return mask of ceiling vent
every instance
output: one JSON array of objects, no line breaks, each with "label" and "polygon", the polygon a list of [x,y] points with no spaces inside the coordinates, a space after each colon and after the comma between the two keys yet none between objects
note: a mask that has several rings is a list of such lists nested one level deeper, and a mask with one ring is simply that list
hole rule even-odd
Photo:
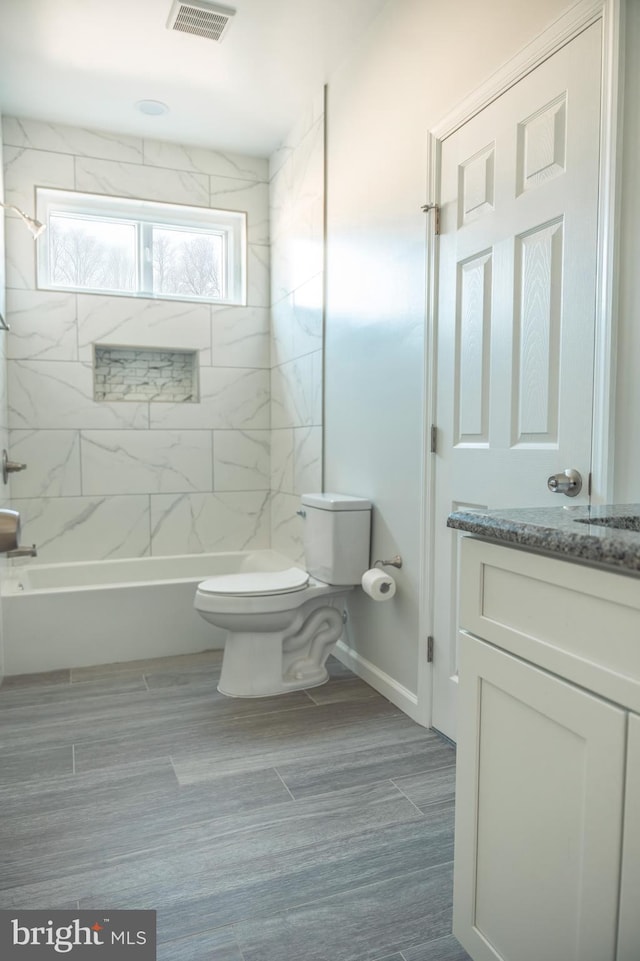
[{"label": "ceiling vent", "polygon": [[236,11],[234,9],[206,2],[202,0],[190,0],[186,2],[182,0],[175,0],[167,22],[168,29],[187,33],[220,42],[223,38]]}]

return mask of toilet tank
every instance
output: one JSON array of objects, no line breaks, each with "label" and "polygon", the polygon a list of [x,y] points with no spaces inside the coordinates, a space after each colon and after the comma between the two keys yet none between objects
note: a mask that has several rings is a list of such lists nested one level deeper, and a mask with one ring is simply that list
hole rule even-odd
[{"label": "toilet tank", "polygon": [[304,517],[304,543],[306,567],[310,575],[327,584],[342,586],[359,584],[362,576],[369,566],[370,547],[371,503],[366,499],[333,493],[303,494],[301,500]]}]

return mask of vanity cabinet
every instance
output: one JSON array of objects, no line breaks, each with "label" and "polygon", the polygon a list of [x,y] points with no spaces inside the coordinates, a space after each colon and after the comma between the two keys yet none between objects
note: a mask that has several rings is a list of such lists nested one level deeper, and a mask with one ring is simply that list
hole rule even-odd
[{"label": "vanity cabinet", "polygon": [[640,949],[640,579],[591,568],[466,537],[462,543],[459,717],[454,898],[454,933],[476,961],[639,961]]},{"label": "vanity cabinet", "polygon": [[621,887],[618,961],[637,961],[640,957],[640,715],[630,715],[628,733],[628,755],[623,840],[624,838]]}]

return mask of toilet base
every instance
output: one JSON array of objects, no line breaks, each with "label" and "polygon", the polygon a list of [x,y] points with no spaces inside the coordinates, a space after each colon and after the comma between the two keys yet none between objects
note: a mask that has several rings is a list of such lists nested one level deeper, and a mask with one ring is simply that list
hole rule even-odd
[{"label": "toilet base", "polygon": [[229,632],[226,642],[218,690],[222,694],[233,697],[265,697],[320,686],[330,679],[324,664],[342,633],[343,623],[342,610],[322,603],[319,597],[303,608],[287,629],[267,632]]},{"label": "toilet base", "polygon": [[[288,670],[283,670],[283,641],[282,631],[266,634],[230,634],[226,641],[218,690],[222,694],[232,697],[266,697],[319,686],[329,681],[329,675],[323,664],[312,664],[294,655],[287,657],[292,663]],[[331,649],[327,649],[324,659],[329,655]],[[247,670],[248,663],[252,669]],[[334,647],[335,641],[329,647]]]},{"label": "toilet base", "polygon": [[299,681],[292,681],[288,686],[284,682],[278,688],[260,693],[248,693],[244,690],[240,691],[229,690],[223,687],[223,683],[222,678],[216,689],[222,694],[229,697],[240,698],[255,698],[275,696],[285,693],[289,693],[298,690],[304,690],[320,686],[327,683],[329,679],[328,671],[324,668],[321,676],[315,680],[306,680],[302,688]]}]

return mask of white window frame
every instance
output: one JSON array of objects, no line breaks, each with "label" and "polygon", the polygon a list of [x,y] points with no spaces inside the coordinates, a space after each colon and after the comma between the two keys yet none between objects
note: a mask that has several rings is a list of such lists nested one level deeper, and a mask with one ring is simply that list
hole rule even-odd
[{"label": "white window frame", "polygon": [[[36,187],[36,217],[48,227],[51,214],[61,214],[75,217],[134,224],[137,234],[137,287],[133,290],[125,290],[68,286],[53,283],[50,276],[49,249],[46,231],[37,244],[37,289],[61,290],[104,295],[238,305],[246,305],[247,217],[246,212],[224,210],[101,195],[48,188]],[[176,293],[159,293],[152,290],[153,273],[151,267],[151,235],[152,227],[181,228],[205,234],[222,234],[225,240],[223,296],[216,298]]]}]

